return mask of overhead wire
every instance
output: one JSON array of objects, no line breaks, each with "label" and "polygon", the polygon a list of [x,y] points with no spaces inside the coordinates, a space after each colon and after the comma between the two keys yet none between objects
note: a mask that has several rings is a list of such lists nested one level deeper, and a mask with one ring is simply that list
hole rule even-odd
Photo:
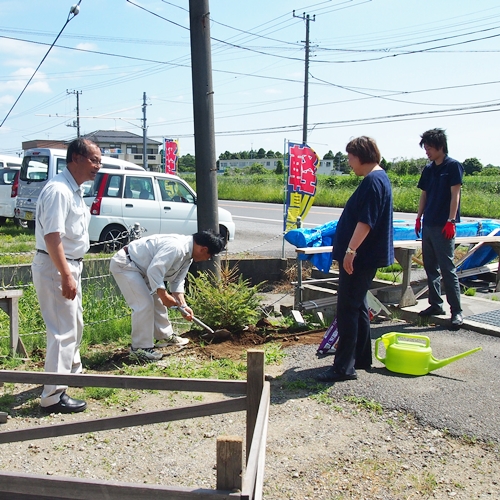
[{"label": "overhead wire", "polygon": [[[116,57],[124,57],[128,59],[134,59],[143,61],[148,62],[155,62],[158,64],[158,68],[150,68],[144,70],[144,77],[150,70],[150,74],[154,74],[156,72],[164,71],[165,65],[171,64],[171,68],[182,67],[189,67],[189,65],[175,64],[163,61],[154,61],[140,58],[136,58],[114,54],[107,53],[99,51],[90,51],[83,49],[75,49],[71,47],[67,47],[61,46],[63,48],[74,50],[82,50],[90,52],[93,52],[104,55],[108,55]],[[237,75],[247,77],[254,77],[279,81],[286,81],[296,83],[302,83],[302,80],[292,79],[287,79],[272,77],[264,75],[260,75],[253,73],[240,73],[231,71],[217,70],[213,70],[222,74]],[[117,76],[117,80],[113,79],[109,80],[105,83],[101,82],[100,84],[93,84],[93,86],[89,86],[89,89],[100,88],[105,87],[103,86],[113,85],[120,82]],[[212,38],[218,43],[226,44],[225,46],[230,48],[239,50],[242,49],[241,45],[235,44],[228,44],[225,40],[221,40],[217,38]],[[315,79],[327,85],[332,85],[347,90],[352,90],[348,87],[345,87],[340,85],[332,84],[329,82],[323,81],[317,78]],[[255,35],[248,31],[241,30],[240,35],[244,35],[248,36],[259,37],[259,35]],[[259,50],[254,52],[260,55],[274,56],[274,54],[263,52]],[[188,29],[179,24],[165,18],[161,16],[157,16],[176,25],[185,29]],[[376,96],[368,94],[367,93],[366,98],[385,98],[388,96]],[[292,58],[287,58],[286,56],[282,56],[283,59],[287,59],[293,61],[298,60],[302,61],[304,59]],[[130,4],[135,5],[144,10],[149,11],[131,1],[127,0]],[[465,34],[461,34],[453,36],[456,38],[461,36],[465,36]],[[124,79],[122,81],[130,81],[125,77],[119,77]],[[245,50],[252,51],[252,48],[243,48]],[[427,43],[431,43],[430,41],[428,42],[417,42],[420,44]],[[392,54],[385,57],[392,57],[397,54]],[[330,63],[333,61],[318,61],[316,62],[326,62]],[[436,50],[433,48],[428,48],[424,50]],[[173,5],[169,2],[162,0],[165,3]],[[286,50],[282,46],[279,50]],[[400,100],[393,99],[398,102],[404,102]],[[460,42],[463,43],[468,43],[472,41],[470,41]],[[326,2],[320,2],[317,6]],[[284,16],[281,16],[275,19],[280,19]],[[217,21],[211,20],[212,22],[217,23]],[[412,52],[404,52],[404,54],[410,53]],[[260,38],[265,38],[264,36],[260,36]],[[375,59],[371,58],[370,61]],[[355,62],[361,62],[359,61],[352,61]],[[421,103],[414,103],[417,104],[423,104]],[[343,3],[349,3],[348,1]],[[274,49],[278,49],[276,46]],[[346,61],[340,61],[343,62],[348,62]],[[361,94],[363,92],[358,92]],[[219,24],[223,25],[222,23]]]},{"label": "overhead wire", "polygon": [[45,54],[44,56],[28,81],[17,98],[0,124],[0,128],[1,128],[22,96],[33,79],[41,66],[49,54],[51,50],[54,46],[62,33],[70,21],[78,14],[79,10],[79,6],[82,0],[79,0],[77,4],[72,6],[68,15],[67,19],[65,23]]}]

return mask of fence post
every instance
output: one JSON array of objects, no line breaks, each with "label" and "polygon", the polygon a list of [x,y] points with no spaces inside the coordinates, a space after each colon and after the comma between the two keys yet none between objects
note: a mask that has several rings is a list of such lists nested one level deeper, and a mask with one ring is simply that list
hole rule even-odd
[{"label": "fence post", "polygon": [[217,481],[216,486],[218,490],[228,490],[233,491],[237,490],[241,491],[242,481],[243,439],[238,436],[222,436],[217,438]]},{"label": "fence post", "polygon": [[257,349],[251,349],[247,351],[247,425],[246,434],[246,461],[248,461],[249,454],[254,432],[261,397],[264,385],[264,351]]}]

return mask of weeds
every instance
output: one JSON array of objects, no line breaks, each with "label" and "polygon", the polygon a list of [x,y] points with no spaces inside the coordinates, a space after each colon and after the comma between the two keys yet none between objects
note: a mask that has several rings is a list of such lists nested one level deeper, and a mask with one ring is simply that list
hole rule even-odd
[{"label": "weeds", "polygon": [[[103,286],[96,281],[84,287],[82,292],[83,314],[85,327],[81,351],[84,356],[89,346],[113,343],[118,344],[128,343],[130,338],[130,310],[122,296],[116,294],[114,287],[110,284]],[[45,324],[42,317],[36,292],[32,283],[24,287],[21,282],[18,287],[23,287],[23,294],[19,300],[19,333],[30,357],[34,361],[43,357],[43,352],[46,345]],[[5,312],[0,311],[0,356],[8,356],[10,349],[10,334],[8,317]],[[19,362],[6,357],[0,361],[2,365],[16,366]],[[94,356],[106,356],[104,354]]]},{"label": "weeds", "polygon": [[384,412],[381,404],[363,397],[351,396],[345,396],[344,398],[345,400],[355,404],[359,408],[361,408],[373,413],[380,415]]},{"label": "weeds", "polygon": [[281,364],[282,360],[286,357],[286,355],[282,348],[281,344],[271,342],[264,345],[265,365],[277,364]]}]

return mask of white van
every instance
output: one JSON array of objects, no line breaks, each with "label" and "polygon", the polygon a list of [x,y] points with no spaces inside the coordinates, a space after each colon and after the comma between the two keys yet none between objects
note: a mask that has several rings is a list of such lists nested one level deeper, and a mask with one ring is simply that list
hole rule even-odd
[{"label": "white van", "polygon": [[7,218],[14,218],[14,209],[15,211],[18,184],[18,180],[16,176],[21,168],[22,160],[21,158],[10,156],[0,155],[0,225],[5,224]]},{"label": "white van", "polygon": [[[34,229],[35,223],[36,201],[45,183],[66,168],[66,157],[67,151],[62,149],[40,148],[25,150],[19,177],[19,187],[17,200],[16,204],[15,215],[21,222],[27,222],[29,228]],[[118,170],[133,170],[144,171],[143,167],[137,165],[128,161],[102,156],[102,167]]]},{"label": "white van", "polygon": [[[94,249],[100,251],[115,252],[129,241],[131,228],[137,223],[147,235],[172,233],[190,235],[198,231],[196,195],[187,182],[177,176],[163,173],[149,172],[115,171],[103,168],[97,174],[90,191],[83,196],[90,209],[91,217],[89,228],[89,237]],[[235,239],[235,226],[231,213],[222,208],[218,208],[219,232],[228,242]]]}]

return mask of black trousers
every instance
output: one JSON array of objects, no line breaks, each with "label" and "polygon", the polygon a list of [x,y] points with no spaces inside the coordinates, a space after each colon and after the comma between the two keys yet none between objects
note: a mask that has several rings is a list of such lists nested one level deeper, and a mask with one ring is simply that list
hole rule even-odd
[{"label": "black trousers", "polygon": [[339,337],[339,341],[336,352],[333,367],[337,373],[350,375],[355,373],[355,368],[370,368],[372,361],[372,356],[370,330],[370,321],[366,296],[377,269],[357,266],[354,260],[354,272],[350,276],[343,268],[342,263],[339,263],[340,269],[337,309],[337,318]]}]

